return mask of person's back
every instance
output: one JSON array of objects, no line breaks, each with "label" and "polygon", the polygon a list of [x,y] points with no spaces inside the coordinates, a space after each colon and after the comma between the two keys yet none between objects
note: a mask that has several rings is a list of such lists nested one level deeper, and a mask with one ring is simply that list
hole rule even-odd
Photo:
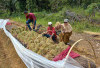
[{"label": "person's back", "polygon": [[28,13],[28,16],[27,14],[26,19],[35,20],[36,20],[36,15],[35,17],[34,13]]}]

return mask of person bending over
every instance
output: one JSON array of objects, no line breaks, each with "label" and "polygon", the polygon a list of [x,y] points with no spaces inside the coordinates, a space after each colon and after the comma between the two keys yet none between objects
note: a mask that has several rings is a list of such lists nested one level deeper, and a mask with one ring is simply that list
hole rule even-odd
[{"label": "person bending over", "polygon": [[35,29],[36,23],[36,16],[32,13],[28,13],[28,11],[24,11],[24,13],[26,17],[26,29],[28,27],[31,32],[32,29],[29,24],[32,22],[33,26],[33,31]]}]

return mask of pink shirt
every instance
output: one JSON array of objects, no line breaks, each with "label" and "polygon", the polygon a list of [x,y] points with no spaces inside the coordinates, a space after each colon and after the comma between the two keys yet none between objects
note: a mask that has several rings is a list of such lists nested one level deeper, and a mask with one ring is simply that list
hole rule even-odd
[{"label": "pink shirt", "polygon": [[34,20],[35,22],[36,18],[35,15],[33,13],[29,13],[26,17],[26,19]]}]

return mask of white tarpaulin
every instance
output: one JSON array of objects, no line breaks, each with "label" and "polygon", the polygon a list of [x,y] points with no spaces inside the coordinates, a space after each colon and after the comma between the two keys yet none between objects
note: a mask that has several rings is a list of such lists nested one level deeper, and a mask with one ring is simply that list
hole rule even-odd
[{"label": "white tarpaulin", "polygon": [[28,68],[84,68],[82,66],[73,59],[70,57],[69,57],[66,62],[64,59],[60,61],[55,62],[47,59],[44,57],[30,50],[25,48],[19,41],[12,36],[10,32],[7,31],[5,26],[7,22],[8,21],[10,20],[8,20],[0,19],[0,28],[4,28],[3,29],[5,33],[10,39],[12,42],[17,53],[22,60],[25,64],[27,67]]}]

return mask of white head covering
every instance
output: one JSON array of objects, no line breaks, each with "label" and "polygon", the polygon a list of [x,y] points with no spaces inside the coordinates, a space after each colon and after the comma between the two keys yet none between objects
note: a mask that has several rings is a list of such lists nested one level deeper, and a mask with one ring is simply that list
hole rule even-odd
[{"label": "white head covering", "polygon": [[48,22],[48,25],[52,25],[52,22]]},{"label": "white head covering", "polygon": [[68,19],[64,19],[64,22],[68,22]]}]

